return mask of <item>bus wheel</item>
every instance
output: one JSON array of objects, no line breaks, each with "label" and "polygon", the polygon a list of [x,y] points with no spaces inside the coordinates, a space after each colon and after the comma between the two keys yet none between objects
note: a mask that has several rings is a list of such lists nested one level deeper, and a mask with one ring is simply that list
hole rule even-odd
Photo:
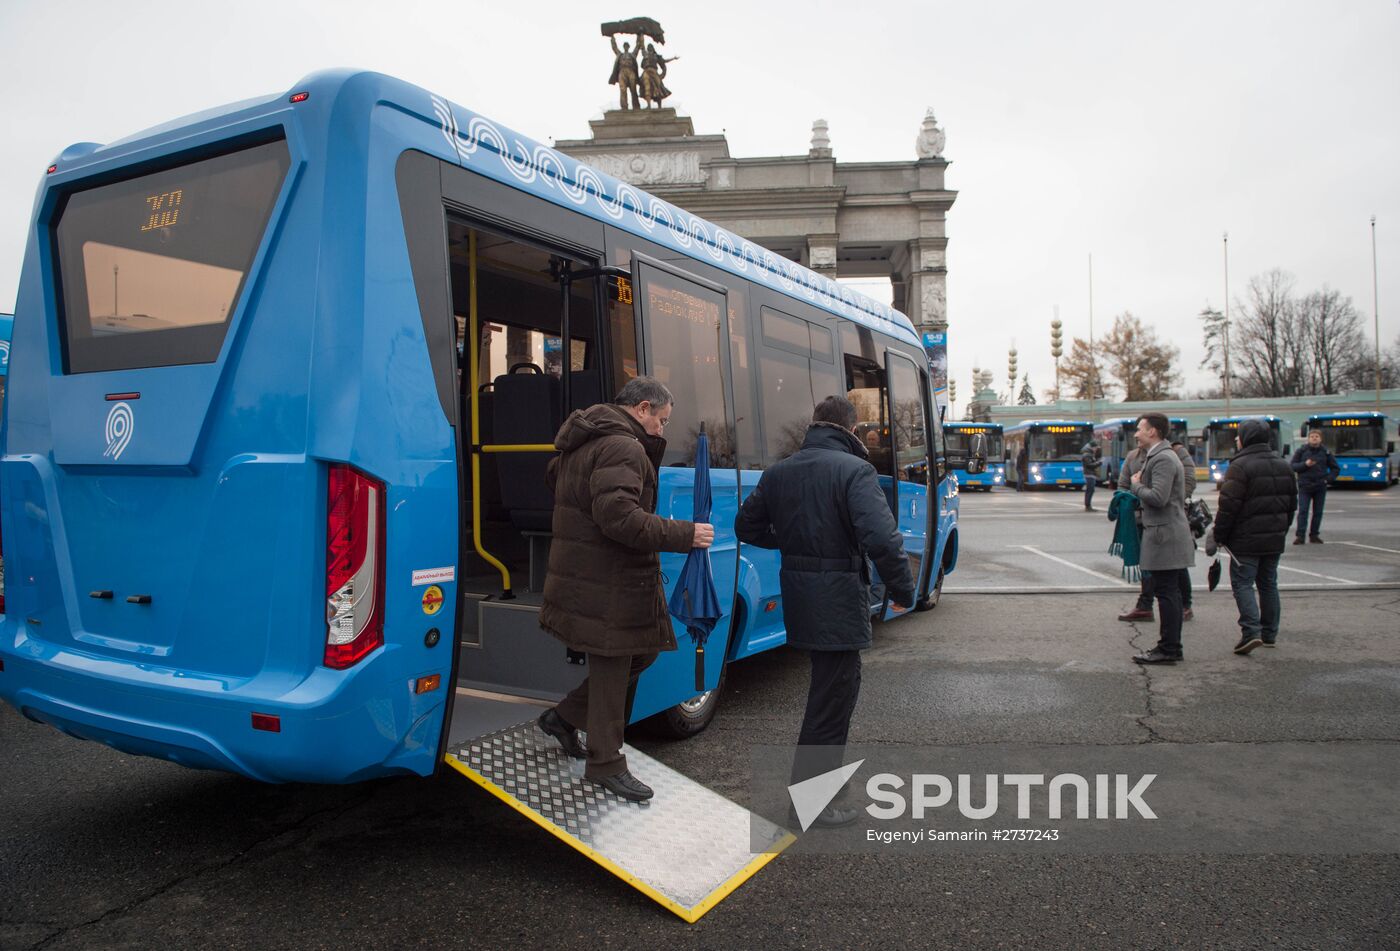
[{"label": "bus wheel", "polygon": [[919,611],[926,611],[931,610],[937,606],[941,597],[941,593],[945,577],[944,569],[940,566],[934,583],[928,596],[915,607]]},{"label": "bus wheel", "polygon": [[674,739],[684,739],[697,735],[705,730],[713,719],[718,708],[725,677],[723,672],[716,688],[672,707],[658,714],[654,719],[655,725],[662,736]]}]

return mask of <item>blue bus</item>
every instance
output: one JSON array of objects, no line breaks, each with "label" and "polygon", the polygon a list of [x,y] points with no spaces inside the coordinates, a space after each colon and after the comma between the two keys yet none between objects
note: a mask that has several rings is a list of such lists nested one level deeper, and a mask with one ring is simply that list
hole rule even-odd
[{"label": "blue bus", "polygon": [[[9,362],[10,344],[13,325],[13,315],[7,314],[0,314],[0,429],[3,429],[3,409]],[[3,555],[0,553],[0,614],[4,613],[4,576]],[[3,539],[0,537],[0,552],[3,552]]]},{"label": "blue bus", "polygon": [[[956,472],[960,489],[978,488],[989,493],[994,486],[1004,486],[1006,477],[1004,459],[1003,428],[1001,424],[964,421],[944,421],[943,428],[947,449],[948,466]],[[975,434],[983,434],[985,440],[986,464],[984,470],[974,474],[967,471],[972,439]]]},{"label": "blue bus", "polygon": [[1004,430],[1007,484],[1017,484],[1020,478],[1015,462],[1022,447],[1027,450],[1028,469],[1026,483],[1027,488],[1043,487],[1082,488],[1085,482],[1082,460],[1082,448],[1093,436],[1093,423],[1081,420],[1027,420]]},{"label": "blue bus", "polygon": [[[1094,437],[1098,441],[1102,459],[1099,480],[1114,488],[1126,455],[1136,447],[1137,417],[1121,417],[1098,422],[1094,428]],[[1187,419],[1183,418],[1169,418],[1170,430],[1170,441],[1188,445]]]},{"label": "blue bus", "polygon": [[1249,418],[1263,420],[1270,428],[1269,444],[1277,452],[1286,457],[1291,451],[1291,446],[1282,442],[1289,425],[1286,421],[1271,415],[1252,417],[1228,417],[1211,419],[1202,430],[1202,440],[1205,450],[1205,463],[1210,479],[1218,490],[1230,463],[1237,450],[1235,439],[1240,423]]},{"label": "blue bus", "polygon": [[1397,420],[1376,411],[1322,414],[1309,417],[1300,430],[1300,436],[1305,439],[1311,429],[1321,430],[1323,443],[1336,457],[1340,472],[1331,484],[1348,483],[1386,488],[1400,480],[1400,455],[1396,454],[1397,434]]},{"label": "blue bus", "polygon": [[[856,403],[918,582],[918,607],[932,607],[957,559],[957,511],[921,341],[906,316],[421,88],[373,72],[315,73],[289,91],[201,113],[106,146],[69,146],[43,174],[20,280],[15,364],[0,465],[4,553],[15,581],[0,628],[0,696],[30,718],[122,750],[271,781],[347,782],[391,774],[433,774],[450,743],[481,735],[461,711],[481,696],[553,700],[577,684],[583,669],[537,625],[554,505],[543,476],[557,428],[568,412],[606,400],[638,372],[661,378],[677,396],[660,475],[658,514],[691,518],[697,434],[705,423],[713,452],[715,581],[726,610],[704,654],[701,690],[688,635],[642,676],[629,712],[688,736],[714,716],[724,665],[786,642],[776,553],[738,545],[731,528],[738,506],[765,466],[798,448],[815,401],[844,392]],[[662,572],[674,584],[684,556],[663,555]],[[893,616],[886,599],[874,600],[872,615]]]},{"label": "blue bus", "polygon": [[[0,384],[8,373],[11,334],[13,327],[13,315],[0,313]],[[0,386],[0,405],[2,405],[3,395],[3,388]]]}]

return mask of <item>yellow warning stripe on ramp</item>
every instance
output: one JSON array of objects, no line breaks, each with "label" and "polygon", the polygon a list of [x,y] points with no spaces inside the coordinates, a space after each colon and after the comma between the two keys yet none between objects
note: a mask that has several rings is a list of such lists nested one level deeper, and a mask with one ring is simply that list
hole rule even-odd
[{"label": "yellow warning stripe on ramp", "polygon": [[631,771],[657,791],[654,800],[641,804],[627,801],[574,774],[567,755],[531,721],[478,738],[445,756],[447,764],[530,820],[692,924],[796,840],[793,835],[632,748],[625,748]]}]

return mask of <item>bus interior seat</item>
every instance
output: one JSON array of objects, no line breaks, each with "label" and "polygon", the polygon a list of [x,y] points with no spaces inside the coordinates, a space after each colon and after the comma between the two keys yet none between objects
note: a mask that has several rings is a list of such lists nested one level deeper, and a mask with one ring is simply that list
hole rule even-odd
[{"label": "bus interior seat", "polygon": [[[520,364],[494,380],[493,420],[495,436],[505,444],[552,444],[560,426],[560,381],[532,364]],[[516,528],[522,532],[549,533],[552,525],[553,496],[545,481],[546,468],[553,454],[542,452],[498,454],[497,462],[498,480],[502,502]],[[515,372],[529,367],[530,372]]]},{"label": "bus interior seat", "polygon": [[570,411],[585,409],[604,401],[600,369],[572,370],[570,377]]},{"label": "bus interior seat", "polygon": [[[480,464],[481,509],[483,521],[490,522],[508,521],[508,515],[502,499],[498,469],[499,456],[493,453],[482,453]],[[495,402],[494,385],[488,383],[480,385],[478,393],[479,413],[479,436],[481,445],[495,444],[494,406]],[[465,411],[470,412],[469,401]]]}]

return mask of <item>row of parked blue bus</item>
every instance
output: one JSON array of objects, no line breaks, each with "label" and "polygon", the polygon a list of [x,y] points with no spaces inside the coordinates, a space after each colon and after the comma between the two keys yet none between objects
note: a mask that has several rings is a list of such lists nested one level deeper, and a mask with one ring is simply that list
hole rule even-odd
[{"label": "row of parked blue bus", "polygon": [[[1027,455],[1026,487],[1082,488],[1086,481],[1082,463],[1083,446],[1092,438],[1096,440],[1102,457],[1097,476],[1099,483],[1114,487],[1125,456],[1135,447],[1136,417],[1119,417],[1096,423],[1080,420],[1028,420],[1007,428],[998,423],[965,421],[945,422],[951,468],[962,469],[973,435],[981,434],[989,451],[986,471],[972,476],[959,471],[961,487],[988,491],[997,486],[1016,486],[1021,478],[1016,462],[1023,447]],[[1311,415],[1297,429],[1299,441],[1314,429],[1321,431],[1324,445],[1334,453],[1340,469],[1332,484],[1351,484],[1385,488],[1400,481],[1400,459],[1396,419],[1375,411]],[[1210,419],[1197,437],[1190,435],[1186,418],[1170,417],[1171,439],[1187,446],[1195,462],[1198,480],[1220,484],[1236,451],[1235,434],[1245,416]],[[1293,426],[1289,421],[1270,415],[1261,417],[1270,427],[1270,445],[1283,456],[1291,456]]]}]

